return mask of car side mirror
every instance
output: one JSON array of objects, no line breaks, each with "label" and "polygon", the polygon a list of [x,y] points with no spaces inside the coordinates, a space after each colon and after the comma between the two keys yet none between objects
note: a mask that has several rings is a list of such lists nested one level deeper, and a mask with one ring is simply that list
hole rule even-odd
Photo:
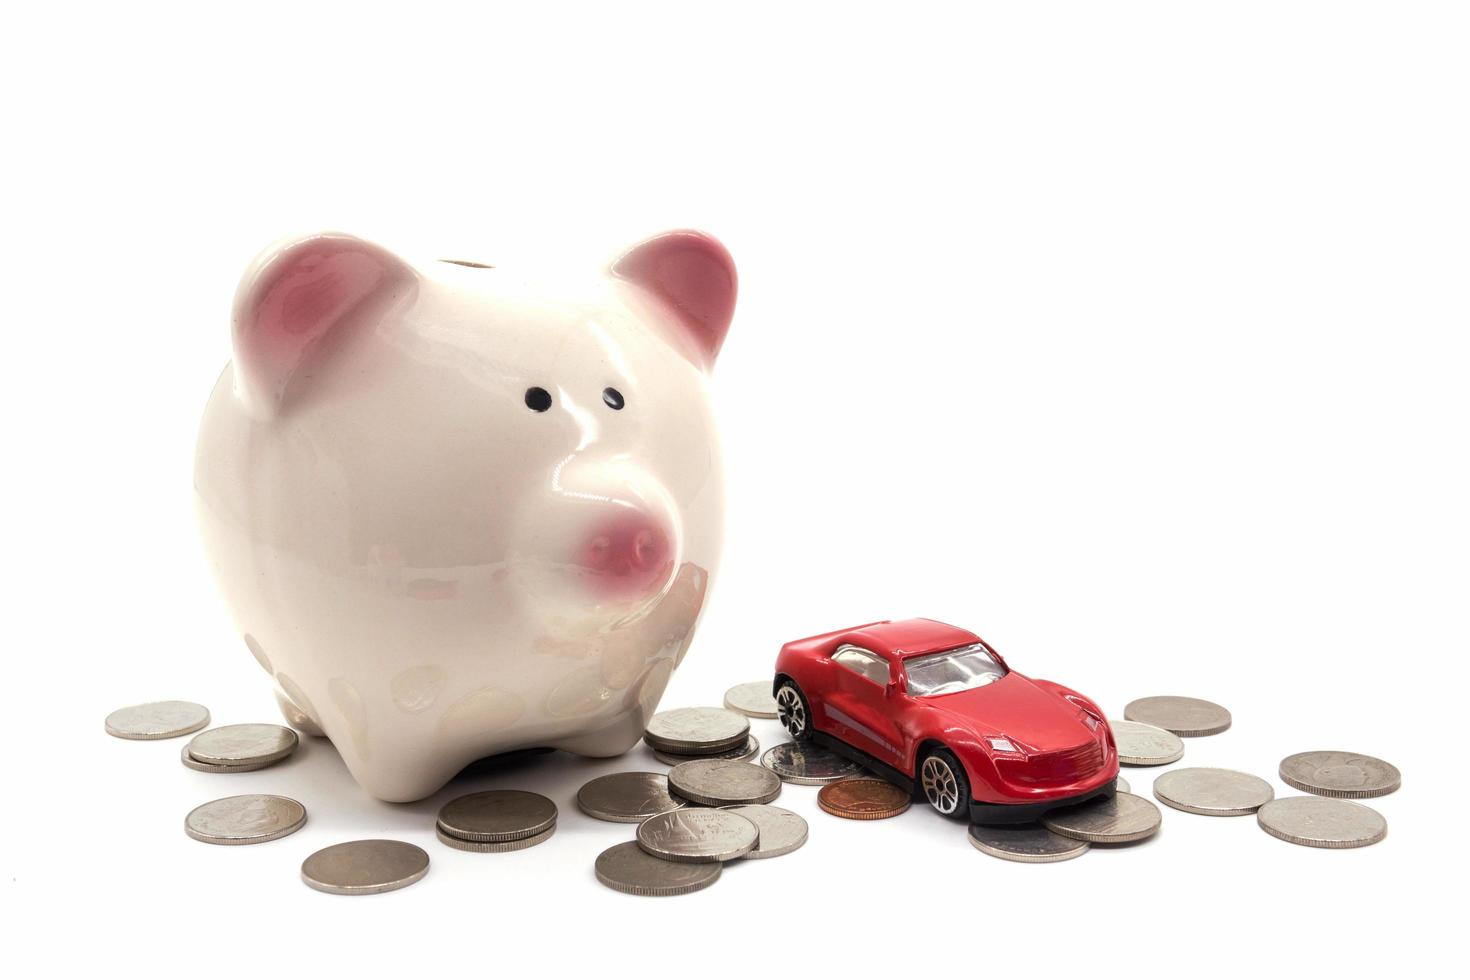
[{"label": "car side mirror", "polygon": [[900,692],[900,686],[898,682],[894,680],[890,680],[886,687],[886,696],[891,699],[897,697]]}]

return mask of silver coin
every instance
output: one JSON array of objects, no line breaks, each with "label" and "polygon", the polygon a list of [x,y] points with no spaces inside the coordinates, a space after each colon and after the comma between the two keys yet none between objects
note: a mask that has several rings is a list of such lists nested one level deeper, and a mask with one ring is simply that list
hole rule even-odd
[{"label": "silver coin", "polygon": [[685,894],[706,888],[720,878],[723,865],[718,861],[706,863],[673,862],[652,855],[643,850],[637,841],[628,841],[612,847],[599,854],[594,866],[596,877],[605,885],[618,891],[634,895],[665,896]]},{"label": "silver coin", "polygon": [[300,829],[306,822],[306,810],[299,802],[285,797],[270,795],[238,795],[215,800],[197,807],[186,816],[185,829],[188,836],[202,842],[224,845],[244,845],[268,842],[290,835]]},{"label": "silver coin", "polygon": [[105,732],[116,737],[131,740],[154,740],[172,738],[199,731],[209,723],[210,715],[206,707],[190,702],[172,700],[135,705],[118,709],[108,715],[104,722]]},{"label": "silver coin", "polygon": [[1269,783],[1256,776],[1232,770],[1216,768],[1186,768],[1163,773],[1153,783],[1153,795],[1157,800],[1176,809],[1197,814],[1216,816],[1248,815],[1273,798],[1274,791]]},{"label": "silver coin", "polygon": [[1125,719],[1152,725],[1183,737],[1201,737],[1220,733],[1228,729],[1232,721],[1230,712],[1222,706],[1206,700],[1179,696],[1155,696],[1135,700],[1126,705],[1124,711]]},{"label": "silver coin", "polygon": [[830,751],[809,743],[788,742],[772,747],[762,756],[761,764],[775,773],[781,780],[800,785],[822,785],[864,775],[865,771],[860,765]]},{"label": "silver coin", "polygon": [[668,777],[671,792],[686,800],[708,806],[723,806],[737,804],[758,804],[770,802],[781,793],[781,781],[774,772],[750,763],[725,760],[697,760],[679,764],[670,770]]},{"label": "silver coin", "polygon": [[731,806],[724,808],[750,820],[756,825],[759,833],[757,846],[744,856],[747,860],[776,857],[791,853],[805,844],[808,838],[808,824],[801,816],[783,808],[760,804]]},{"label": "silver coin", "polygon": [[259,770],[274,765],[281,760],[277,758],[268,759],[264,761],[234,765],[218,765],[201,762],[193,758],[189,752],[188,745],[181,747],[181,762],[187,767],[197,771],[211,773],[241,773]]},{"label": "silver coin", "polygon": [[637,831],[637,844],[646,852],[661,859],[684,863],[701,863],[734,860],[750,852],[758,844],[759,830],[752,821],[728,810],[700,808],[685,808],[653,816],[640,824]]},{"label": "silver coin", "polygon": [[1371,756],[1337,751],[1314,751],[1294,754],[1280,762],[1279,777],[1293,788],[1320,796],[1344,798],[1368,798],[1390,794],[1401,787],[1401,773],[1396,767],[1383,760]]},{"label": "silver coin", "polygon": [[598,777],[583,785],[576,796],[579,809],[596,819],[625,823],[638,823],[654,815],[685,806],[687,802],[669,796],[667,776],[643,772],[621,772]]},{"label": "silver coin", "polygon": [[758,681],[737,685],[729,689],[724,695],[724,707],[750,717],[764,719],[775,719],[778,715],[777,706],[772,693],[772,683],[768,681]]},{"label": "silver coin", "polygon": [[760,750],[760,742],[753,735],[748,737],[744,743],[733,749],[706,755],[689,755],[665,752],[660,750],[652,750],[654,757],[663,763],[673,766],[689,761],[718,759],[738,761],[745,761],[754,757]]},{"label": "silver coin", "polygon": [[1184,745],[1182,739],[1172,733],[1154,726],[1137,722],[1109,720],[1109,724],[1114,734],[1120,763],[1135,766],[1150,766],[1165,765],[1176,761],[1184,755]]},{"label": "silver coin", "polygon": [[1093,843],[1122,843],[1140,840],[1153,835],[1160,827],[1162,818],[1159,809],[1149,800],[1127,793],[1118,793],[1110,799],[1096,799],[1074,806],[1051,811],[1044,815],[1043,822],[1046,829],[1066,837]]},{"label": "silver coin", "polygon": [[1130,784],[1120,774],[1115,781],[1115,788],[1117,792],[1131,792]]},{"label": "silver coin", "polygon": [[987,854],[1006,860],[1023,863],[1052,863],[1076,858],[1091,848],[1088,842],[1062,836],[1036,824],[985,826],[971,824],[967,838],[975,848]]},{"label": "silver coin", "polygon": [[292,729],[272,724],[237,724],[210,729],[195,736],[187,746],[188,754],[196,761],[207,764],[232,766],[279,761],[289,755],[297,748],[299,737]]},{"label": "silver coin", "polygon": [[558,811],[554,802],[539,794],[513,790],[495,790],[468,794],[451,800],[440,809],[437,822],[438,830],[463,841],[494,842],[518,841],[540,834],[555,824]]},{"label": "silver coin", "polygon": [[448,846],[462,851],[487,853],[515,851],[532,847],[549,839],[555,833],[556,827],[555,823],[547,829],[526,837],[509,840],[486,841],[465,839],[445,832],[444,827],[436,827],[436,835],[440,842]]},{"label": "silver coin", "polygon": [[1364,805],[1347,800],[1308,796],[1277,798],[1257,810],[1258,825],[1267,833],[1282,840],[1305,846],[1336,849],[1366,846],[1383,840],[1387,832],[1387,823],[1380,813]]},{"label": "silver coin", "polygon": [[422,879],[429,869],[429,855],[421,848],[403,841],[370,839],[338,843],[311,854],[301,865],[302,880],[312,888],[328,893],[350,895],[376,894],[406,887]]},{"label": "silver coin", "polygon": [[744,716],[722,708],[695,707],[676,709],[655,714],[648,723],[644,737],[645,742],[653,749],[679,754],[704,755],[721,752],[742,745],[749,732],[749,720]]}]

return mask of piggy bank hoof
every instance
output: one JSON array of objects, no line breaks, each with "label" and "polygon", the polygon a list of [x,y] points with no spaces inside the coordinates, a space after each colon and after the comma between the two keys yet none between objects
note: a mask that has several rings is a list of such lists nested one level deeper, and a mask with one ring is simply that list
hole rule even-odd
[{"label": "piggy bank hoof", "polygon": [[316,737],[325,737],[325,732],[304,712],[282,693],[276,692],[276,699],[280,709],[289,726],[306,735]]}]

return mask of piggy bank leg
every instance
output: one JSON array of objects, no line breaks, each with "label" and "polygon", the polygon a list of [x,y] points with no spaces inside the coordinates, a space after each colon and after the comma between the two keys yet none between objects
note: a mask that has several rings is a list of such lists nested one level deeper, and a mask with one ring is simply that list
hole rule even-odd
[{"label": "piggy bank leg", "polygon": [[317,723],[279,690],[276,694],[276,699],[280,709],[288,725],[306,735],[316,737],[325,737],[325,733]]}]

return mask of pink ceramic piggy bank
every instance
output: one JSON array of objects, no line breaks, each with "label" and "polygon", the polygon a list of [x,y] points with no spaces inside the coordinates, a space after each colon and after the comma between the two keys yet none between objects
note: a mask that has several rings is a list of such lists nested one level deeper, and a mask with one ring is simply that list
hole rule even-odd
[{"label": "pink ceramic piggy bank", "polygon": [[424,798],[477,758],[518,748],[553,747],[588,756],[620,755],[637,741],[693,636],[721,548],[723,476],[705,380],[732,320],[737,280],[728,252],[705,234],[674,231],[627,251],[606,273],[552,286],[476,263],[437,261],[412,264],[377,246],[340,233],[306,237],[265,252],[242,280],[233,311],[233,363],[218,381],[204,413],[194,479],[205,550],[247,647],[274,682],[288,719],[333,741],[360,785],[384,801]]}]

